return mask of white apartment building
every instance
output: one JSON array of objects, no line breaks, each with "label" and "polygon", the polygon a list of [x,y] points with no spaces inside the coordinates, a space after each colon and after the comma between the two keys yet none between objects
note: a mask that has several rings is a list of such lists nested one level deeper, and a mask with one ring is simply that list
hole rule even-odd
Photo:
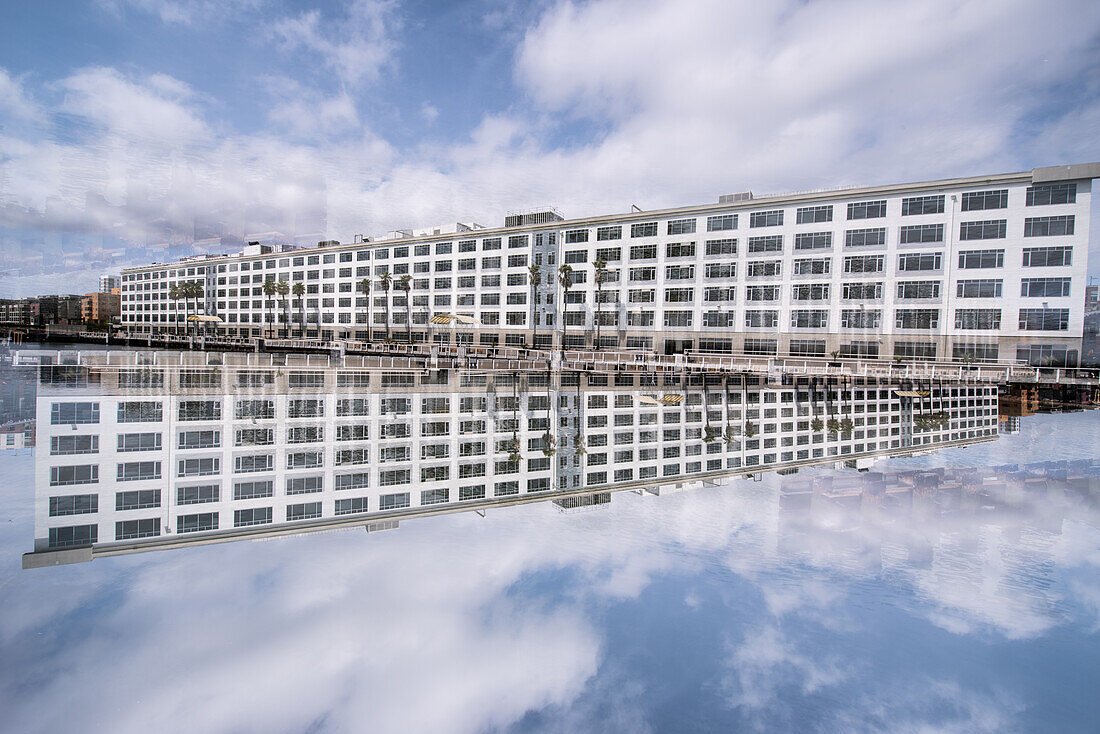
[{"label": "white apartment building", "polygon": [[[1092,179],[1100,174],[1100,164],[1080,164],[998,175],[760,197],[747,193],[720,197],[716,204],[570,220],[551,216],[510,218],[515,226],[493,229],[462,225],[447,234],[436,230],[398,232],[386,239],[276,253],[256,251],[124,270],[121,319],[132,332],[181,329],[188,314],[216,315],[228,335],[258,336],[280,330],[328,338],[383,339],[516,345],[622,348],[677,353],[685,350],[815,356],[830,354],[881,358],[1001,361],[1072,365],[1078,361],[1083,326]],[[204,285],[201,298],[171,301],[170,286],[190,280]],[[302,286],[302,296],[265,297],[262,284],[268,280]],[[445,314],[466,316],[478,323],[467,328],[439,329],[431,318]],[[569,290],[559,284],[559,268],[567,263],[572,270]],[[529,266],[540,268],[541,286],[531,285]],[[606,263],[598,284],[596,261]]]},{"label": "white apartment building", "polygon": [[562,375],[309,368],[279,366],[111,367],[42,367],[37,412],[35,551],[27,565],[42,565],[52,552],[91,547],[109,553],[224,537],[243,538],[270,531],[358,523],[621,489],[687,482],[995,439],[997,435],[997,387],[990,385],[903,385],[859,379],[841,384],[803,380],[785,387],[714,375],[567,373]]}]

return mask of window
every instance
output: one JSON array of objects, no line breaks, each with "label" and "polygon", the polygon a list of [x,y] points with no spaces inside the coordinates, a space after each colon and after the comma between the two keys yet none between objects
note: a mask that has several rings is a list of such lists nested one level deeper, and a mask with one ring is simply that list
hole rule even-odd
[{"label": "window", "polygon": [[781,261],[776,260],[774,261],[749,261],[747,269],[747,277],[773,277],[781,275]]},{"label": "window", "polygon": [[272,521],[272,507],[263,507],[261,508],[253,508],[238,510],[234,510],[234,527],[244,527],[265,524],[270,524]]},{"label": "window", "polygon": [[746,301],[773,301],[778,300],[780,291],[780,286],[746,286]]},{"label": "window", "polygon": [[842,298],[845,300],[881,300],[883,284],[882,282],[851,282],[843,284]]},{"label": "window", "polygon": [[944,224],[926,224],[924,225],[914,225],[901,227],[900,232],[900,244],[928,243],[939,243],[944,241]]},{"label": "window", "polygon": [[667,222],[666,233],[669,235],[678,235],[696,233],[696,219],[679,219],[677,220],[670,220]]},{"label": "window", "polygon": [[140,490],[136,491],[120,492],[116,493],[116,511],[120,511],[160,507],[161,503],[161,490]]},{"label": "window", "polygon": [[783,210],[766,211],[754,212],[750,214],[750,228],[760,227],[779,226],[783,225]]},{"label": "window", "polygon": [[1019,310],[1019,330],[1061,331],[1068,330],[1069,308],[1025,308]]},{"label": "window", "polygon": [[176,505],[186,505],[216,502],[220,501],[220,487],[216,484],[204,484],[177,488],[176,501]]},{"label": "window", "polygon": [[1001,321],[1001,309],[957,309],[955,313],[955,328],[962,330],[999,330]]},{"label": "window", "polygon": [[[131,434],[117,434],[117,451],[124,453],[129,452],[152,451],[160,450],[162,446],[161,433],[133,433]],[[180,435],[181,448],[189,448],[183,445],[185,436],[190,436],[189,432]]]},{"label": "window", "polygon": [[778,352],[777,340],[771,339],[747,338],[745,341],[743,350],[745,354],[758,355],[776,355]]},{"label": "window", "polygon": [[926,214],[935,214],[944,212],[944,195],[935,195],[905,198],[902,200],[902,216]]},{"label": "window", "polygon": [[922,342],[896,342],[894,346],[894,354],[895,358],[904,358],[934,360],[937,352],[936,345],[932,343]]},{"label": "window", "polygon": [[984,220],[986,221],[964,222],[960,223],[960,239],[964,241],[971,240],[977,240],[1000,239],[1006,237],[1006,220]]},{"label": "window", "polygon": [[748,328],[773,328],[778,326],[778,316],[779,312],[774,310],[749,310],[745,312],[745,326]]},{"label": "window", "polygon": [[897,283],[896,297],[900,300],[913,299],[938,299],[940,294],[940,283],[937,281],[902,281]]},{"label": "window", "polygon": [[802,207],[797,209],[796,214],[796,223],[800,224],[824,222],[831,222],[833,217],[833,209],[831,205],[823,205],[821,206]]},{"label": "window", "polygon": [[71,466],[50,467],[50,486],[62,486],[82,484],[89,484],[98,482],[98,465],[75,465]]},{"label": "window", "polygon": [[335,501],[334,514],[338,516],[343,515],[361,513],[368,511],[368,497],[356,497],[358,498],[338,499]]},{"label": "window", "polygon": [[830,291],[829,284],[824,284],[817,283],[813,284],[797,284],[792,286],[792,300],[811,300],[815,301],[828,300]]},{"label": "window", "polygon": [[234,473],[246,473],[270,471],[274,469],[274,458],[272,454],[260,454],[258,455],[244,455],[234,457]]},{"label": "window", "polygon": [[622,227],[618,225],[613,226],[597,227],[597,241],[618,240],[622,238]]},{"label": "window", "polygon": [[695,243],[671,243],[666,245],[666,258],[695,257],[696,252]]},{"label": "window", "polygon": [[974,279],[970,280],[959,280],[957,283],[957,297],[962,298],[982,298],[1001,297],[1002,293],[1002,281],[998,279]]},{"label": "window", "polygon": [[826,275],[830,273],[831,269],[831,260],[827,258],[820,258],[818,259],[796,259],[794,262],[794,275],[798,276],[803,275]]},{"label": "window", "polygon": [[686,328],[692,326],[693,316],[693,312],[689,311],[665,311],[664,316],[664,326],[674,328]]},{"label": "window", "polygon": [[797,309],[792,311],[790,323],[792,328],[826,328],[828,323],[828,310],[807,310]]},{"label": "window", "polygon": [[730,215],[725,215],[709,216],[707,219],[707,232],[733,230],[737,228],[738,215],[734,214]]},{"label": "window", "polygon": [[955,342],[953,345],[953,358],[957,360],[965,359],[969,358],[978,361],[989,361],[996,362],[999,358],[999,346],[995,343],[975,343]]},{"label": "window", "polygon": [[915,253],[911,254],[900,254],[898,258],[898,271],[904,272],[927,271],[939,270],[942,266],[942,261],[940,253]]},{"label": "window", "polygon": [[1066,216],[1053,216],[1029,218],[1025,219],[1024,236],[1029,237],[1074,235],[1074,215]]},{"label": "window", "polygon": [[288,522],[291,521],[320,518],[322,515],[322,502],[317,502],[294,504],[288,505],[286,509],[286,518]]},{"label": "window", "polygon": [[657,245],[640,245],[630,247],[630,258],[633,260],[656,259],[657,255]]},{"label": "window", "polygon": [[694,288],[667,288],[665,291],[665,303],[690,303],[694,301]]},{"label": "window", "polygon": [[824,356],[826,353],[826,342],[822,340],[791,339],[789,346],[789,354],[792,356]]},{"label": "window", "polygon": [[884,271],[884,255],[871,255],[865,256],[844,257],[844,273],[875,273]]},{"label": "window", "polygon": [[566,230],[564,234],[564,241],[566,244],[575,243],[587,242],[589,238],[589,231],[586,229],[576,229],[572,230]]},{"label": "window", "polygon": [[564,255],[564,262],[571,264],[583,263],[587,262],[588,256],[588,250],[567,250]]},{"label": "window", "polygon": [[92,435],[67,435],[51,437],[51,455],[70,455],[98,453],[99,447],[99,437]]},{"label": "window", "polygon": [[845,233],[845,247],[880,246],[886,244],[886,228],[871,228],[869,229],[863,229],[847,230]]},{"label": "window", "polygon": [[142,462],[133,462],[119,463],[117,466],[117,481],[121,482],[128,481],[140,481],[158,479],[161,477],[161,462],[157,461],[146,461]]},{"label": "window", "polygon": [[695,275],[695,265],[671,265],[666,267],[665,280],[677,280],[694,279]]},{"label": "window", "polygon": [[708,263],[705,272],[707,278],[732,278],[736,277],[736,263]]},{"label": "window", "polygon": [[183,421],[207,421],[212,420],[216,421],[221,419],[221,405],[219,401],[207,400],[186,400],[179,403],[178,420]]},{"label": "window", "polygon": [[1065,297],[1070,295],[1071,278],[1024,278],[1021,282],[1021,297]]},{"label": "window", "polygon": [[859,202],[849,203],[847,207],[847,219],[852,220],[878,218],[886,217],[886,200],[877,200],[875,201]]},{"label": "window", "polygon": [[782,235],[773,235],[775,236],[753,237],[748,238],[748,253],[782,252],[783,248],[783,239]]},{"label": "window", "polygon": [[258,481],[238,482],[234,483],[234,487],[233,500],[245,500],[259,498],[265,498],[273,496],[273,483],[270,479],[263,481]]},{"label": "window", "polygon": [[650,222],[646,223],[639,223],[631,225],[631,238],[642,237],[649,237],[656,236],[658,227],[657,222]]},{"label": "window", "polygon": [[55,496],[49,498],[49,517],[55,517],[98,513],[98,494],[83,494],[81,495]]},{"label": "window", "polygon": [[216,457],[210,457],[208,458],[184,459],[178,461],[177,477],[206,476],[220,473],[220,459]]},{"label": "window", "polygon": [[964,250],[959,252],[958,268],[965,269],[1002,268],[1004,263],[1004,250]]},{"label": "window", "polygon": [[133,402],[126,402],[118,404],[117,421],[121,423],[154,422],[162,421],[162,408],[160,403],[155,401],[137,401]]},{"label": "window", "polygon": [[[367,488],[369,484],[369,474],[365,472],[355,472],[357,473],[337,474],[334,478],[334,490],[339,491]],[[410,480],[410,469],[401,469],[397,470],[379,471],[380,486],[387,486],[395,484],[408,484]]]},{"label": "window", "polygon": [[1057,247],[1024,248],[1023,257],[1023,267],[1039,267],[1068,266],[1072,264],[1072,247]]},{"label": "window", "polygon": [[[794,250],[827,249],[832,247],[832,232],[817,232],[815,233],[800,233],[795,235],[795,241]],[[750,246],[750,253],[752,251]]]},{"label": "window", "polygon": [[289,470],[319,467],[323,465],[323,452],[292,452],[286,454],[286,468]]},{"label": "window", "polygon": [[962,194],[962,204],[961,208],[963,212],[1007,208],[1008,204],[1008,189],[995,190],[975,192],[967,192]]},{"label": "window", "polygon": [[895,327],[901,329],[933,329],[938,328],[939,309],[897,309],[895,313]]},{"label": "window", "polygon": [[49,529],[48,543],[50,548],[70,547],[95,544],[98,540],[98,526],[93,524],[85,525],[54,528]]},{"label": "window", "polygon": [[737,239],[721,239],[719,240],[708,240],[705,244],[705,253],[707,256],[730,255],[737,255]]},{"label": "window", "polygon": [[1026,206],[1052,205],[1056,204],[1075,203],[1076,183],[1064,183],[1062,184],[1048,184],[1029,186],[1026,192]]}]

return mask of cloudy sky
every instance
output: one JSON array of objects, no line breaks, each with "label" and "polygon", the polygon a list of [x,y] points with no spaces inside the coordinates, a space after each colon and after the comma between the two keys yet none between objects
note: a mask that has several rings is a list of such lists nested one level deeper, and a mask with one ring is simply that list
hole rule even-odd
[{"label": "cloudy sky", "polygon": [[[500,225],[505,211],[549,204],[573,216],[712,201],[719,193],[751,189],[759,193],[852,184],[872,184],[1028,169],[1034,166],[1100,160],[1100,5],[1092,0],[851,0],[736,2],[731,0],[449,1],[347,0],[305,4],[279,0],[61,0],[45,3],[8,3],[0,29],[0,245],[7,269],[52,252],[76,265],[145,256],[139,248],[219,236],[243,237],[264,232],[337,239],[459,220]],[[20,281],[10,272],[4,293],[52,283]]]},{"label": "cloudy sky", "polygon": [[[655,497],[622,492],[601,510],[562,515],[548,503],[404,522],[396,532],[369,534],[355,531],[148,553],[30,571],[19,570],[20,555],[32,546],[34,456],[27,450],[4,457],[0,488],[0,593],[5,609],[0,618],[0,730],[30,734],[80,727],[91,732],[497,732],[553,734],[728,731],[873,732],[940,734],[1093,730],[1100,708],[1094,690],[1100,671],[1100,511],[1077,494],[1053,492],[1007,508],[876,516],[854,507],[836,514],[781,509],[778,475]],[[1100,413],[1026,417],[1022,433],[972,447],[879,463],[875,469],[980,466],[1033,459],[1094,458]],[[830,470],[804,469],[795,480]]]}]

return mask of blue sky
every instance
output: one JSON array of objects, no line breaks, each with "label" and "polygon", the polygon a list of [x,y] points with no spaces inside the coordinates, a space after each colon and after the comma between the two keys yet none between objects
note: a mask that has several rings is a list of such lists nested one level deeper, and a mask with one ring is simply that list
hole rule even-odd
[{"label": "blue sky", "polygon": [[1028,169],[1036,165],[1100,160],[1100,4],[1086,0],[1039,3],[1011,0],[788,1],[654,0],[400,2],[396,0],[302,3],[273,0],[88,0],[6,4],[0,42],[0,296],[88,282],[110,265],[176,251],[198,237],[243,238],[272,230],[305,241],[462,220],[497,225],[507,210],[550,204],[573,216],[711,201],[719,193],[748,189],[761,193],[847,184],[871,184]]}]

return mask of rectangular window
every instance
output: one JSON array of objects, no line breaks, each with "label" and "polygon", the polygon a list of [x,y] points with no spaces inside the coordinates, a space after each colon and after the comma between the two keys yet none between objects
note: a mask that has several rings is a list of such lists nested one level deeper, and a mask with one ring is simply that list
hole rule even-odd
[{"label": "rectangular window", "polygon": [[216,484],[199,485],[182,487],[177,487],[176,502],[177,505],[186,505],[216,502],[220,501],[220,487]]},{"label": "rectangular window", "polygon": [[651,237],[657,235],[658,226],[657,222],[650,222],[646,223],[639,223],[631,225],[631,238],[644,237]]},{"label": "rectangular window", "polygon": [[748,328],[773,328],[778,326],[779,312],[774,310],[749,310],[745,312],[745,326]]},{"label": "rectangular window", "polygon": [[121,482],[130,481],[139,481],[152,480],[161,478],[161,462],[157,461],[146,461],[142,462],[131,462],[119,463],[117,466],[117,481]]},{"label": "rectangular window", "polygon": [[85,525],[50,528],[48,532],[48,544],[50,548],[72,547],[95,544],[98,540],[98,526],[94,524]]},{"label": "rectangular window", "polygon": [[[156,451],[162,449],[162,439],[160,433],[130,433],[130,434],[117,434],[117,451],[123,453],[129,452]],[[184,437],[191,435],[185,432],[180,434],[181,448],[186,448],[183,444]],[[203,433],[216,433],[214,432],[199,432]]]},{"label": "rectangular window", "polygon": [[1019,330],[1060,331],[1068,330],[1069,308],[1025,308],[1019,310]]},{"label": "rectangular window", "polygon": [[897,309],[895,313],[895,327],[901,329],[933,329],[938,328],[939,309]]},{"label": "rectangular window", "polygon": [[963,269],[1001,268],[1004,264],[1004,250],[964,250],[959,252],[958,267]]},{"label": "rectangular window", "polygon": [[898,255],[898,271],[903,272],[930,271],[940,270],[942,266],[942,261],[941,254],[937,253],[912,253]]},{"label": "rectangular window", "polygon": [[1026,192],[1026,206],[1052,205],[1057,204],[1075,203],[1076,191],[1076,183],[1064,183],[1060,184],[1046,184],[1030,186]]},{"label": "rectangular window", "polygon": [[1029,218],[1025,219],[1024,237],[1056,236],[1074,235],[1074,215],[1053,216]]},{"label": "rectangular window", "polygon": [[142,519],[119,521],[115,523],[115,540],[125,540],[149,537],[155,537],[160,535],[160,518],[149,518],[147,519]]},{"label": "rectangular window", "polygon": [[159,490],[145,490],[122,492],[116,493],[116,511],[120,511],[160,507],[161,503],[161,491]]},{"label": "rectangular window", "polygon": [[708,216],[707,220],[707,232],[733,230],[737,228],[738,215],[733,214],[729,215]]},{"label": "rectangular window", "polygon": [[795,239],[794,250],[828,249],[832,247],[832,232],[817,232],[815,233],[800,233],[795,235]]},{"label": "rectangular window", "polygon": [[847,207],[847,220],[853,220],[879,218],[886,216],[886,200],[877,200],[875,201],[859,202],[849,203]]},{"label": "rectangular window", "polygon": [[55,517],[98,513],[98,494],[82,494],[50,497],[49,504],[49,517]]},{"label": "rectangular window", "polygon": [[803,207],[796,209],[796,223],[801,224],[825,222],[831,222],[833,217],[833,207],[829,205]]},{"label": "rectangular window", "polygon": [[695,265],[671,265],[666,267],[665,280],[685,280],[694,279],[695,275]]},{"label": "rectangular window", "polygon": [[884,261],[885,257],[882,255],[871,255],[867,256],[844,257],[844,273],[876,273],[884,271]]},{"label": "rectangular window", "polygon": [[630,247],[630,256],[631,260],[638,260],[655,259],[657,256],[657,245],[640,245]]},{"label": "rectangular window", "polygon": [[274,458],[272,454],[261,454],[259,455],[244,455],[234,457],[234,473],[248,473],[270,471],[274,470]]},{"label": "rectangular window", "polygon": [[886,244],[886,228],[871,228],[865,229],[846,230],[845,234],[845,247],[881,246]]},{"label": "rectangular window", "polygon": [[944,240],[944,224],[926,224],[922,225],[903,226],[900,230],[900,244],[933,243],[942,243]]},{"label": "rectangular window", "polygon": [[944,195],[933,195],[916,197],[904,198],[902,202],[902,216],[928,214],[944,213]]},{"label": "rectangular window", "polygon": [[962,330],[1000,330],[1001,309],[957,309],[955,313],[955,328]]},{"label": "rectangular window", "polygon": [[692,322],[693,312],[689,311],[665,311],[664,316],[664,326],[672,328],[687,328],[692,326]]},{"label": "rectangular window", "polygon": [[970,280],[959,280],[957,283],[957,297],[962,298],[988,298],[1001,297],[1002,293],[1002,281],[998,279],[974,279]]},{"label": "rectangular window", "polygon": [[719,240],[707,240],[705,244],[705,254],[708,256],[733,255],[737,254],[737,239],[721,239]]},{"label": "rectangular window", "polygon": [[1001,189],[999,190],[994,190],[974,192],[967,192],[962,194],[962,205],[961,207],[963,212],[972,211],[998,209],[1003,209],[1008,207],[1008,189]]},{"label": "rectangular window", "polygon": [[827,258],[822,258],[818,259],[796,259],[794,262],[794,275],[798,276],[805,275],[828,275],[831,271],[831,260]]},{"label": "rectangular window", "polygon": [[[752,237],[748,238],[748,253],[761,253],[782,252],[783,248],[783,239],[782,235],[772,235],[774,236]],[[830,233],[821,233],[827,235]]]},{"label": "rectangular window", "polygon": [[781,261],[775,260],[773,261],[749,261],[747,268],[747,277],[773,277],[781,275]]},{"label": "rectangular window", "polygon": [[234,487],[233,500],[245,500],[259,498],[273,497],[273,482],[270,480],[264,480],[258,481],[238,482],[234,483]]},{"label": "rectangular window", "polygon": [[220,401],[210,400],[184,400],[179,402],[178,416],[178,420],[183,421],[221,421],[221,406]]},{"label": "rectangular window", "polygon": [[897,283],[896,297],[900,300],[915,299],[938,299],[940,295],[940,283],[937,281],[902,281]]},{"label": "rectangular window", "polygon": [[1023,267],[1041,267],[1068,266],[1072,264],[1072,247],[1051,247],[1025,248],[1023,252]]},{"label": "rectangular window", "polygon": [[666,233],[669,235],[678,235],[696,233],[696,219],[679,219],[677,220],[670,220],[667,222]]},{"label": "rectangular window", "polygon": [[755,212],[750,214],[750,228],[760,227],[781,226],[783,223],[783,218],[784,214],[783,210],[772,210]]},{"label": "rectangular window", "polygon": [[564,241],[566,244],[587,242],[589,238],[589,229],[574,229],[564,231]]},{"label": "rectangular window", "polygon": [[234,511],[234,527],[245,527],[272,523],[272,507],[262,507],[260,508],[251,508]]},{"label": "rectangular window", "polygon": [[51,437],[51,455],[72,455],[98,453],[99,447],[98,442],[100,437],[92,435],[69,435]]},{"label": "rectangular window", "polygon": [[817,283],[812,284],[797,284],[792,286],[792,300],[801,301],[809,300],[813,301],[828,300],[830,291],[829,284]]},{"label": "rectangular window", "polygon": [[618,240],[622,238],[622,227],[618,225],[613,226],[597,227],[597,241]]},{"label": "rectangular window", "polygon": [[1065,297],[1070,295],[1071,278],[1024,278],[1021,282],[1021,297]]},{"label": "rectangular window", "polygon": [[294,521],[320,518],[322,515],[322,502],[314,502],[288,505],[286,509],[286,517],[287,521]]},{"label": "rectangular window", "polygon": [[801,329],[812,328],[827,328],[828,322],[828,311],[821,309],[807,310],[799,309],[791,310],[791,318],[790,322],[791,328],[797,328]]},{"label": "rectangular window", "polygon": [[1006,220],[984,220],[986,221],[964,222],[960,223],[960,239],[964,241],[975,240],[1001,239],[1006,237],[1007,225]]},{"label": "rectangular window", "polygon": [[736,263],[707,263],[705,272],[707,278],[732,278],[736,277]]},{"label": "rectangular window", "polygon": [[845,300],[861,300],[866,301],[877,300],[881,300],[882,296],[883,282],[849,282],[843,284],[842,298]]},{"label": "rectangular window", "polygon": [[337,516],[350,514],[363,513],[368,511],[368,497],[356,497],[358,498],[336,499],[333,513]]},{"label": "rectangular window", "polygon": [[178,477],[205,476],[212,475],[220,473],[220,459],[216,457],[208,458],[184,459],[178,461]]},{"label": "rectangular window", "polygon": [[99,404],[88,402],[80,403],[70,402],[68,403],[52,403],[51,408],[51,425],[60,425],[71,424],[78,425],[99,423]]},{"label": "rectangular window", "polygon": [[666,257],[669,258],[695,257],[696,253],[695,242],[690,243],[670,243],[666,245]]},{"label": "rectangular window", "polygon": [[74,465],[72,466],[50,467],[50,486],[62,486],[98,483],[98,465]]},{"label": "rectangular window", "polygon": [[159,401],[135,401],[131,402],[118,403],[117,420],[120,423],[153,422],[159,422],[162,418],[162,407]]}]

